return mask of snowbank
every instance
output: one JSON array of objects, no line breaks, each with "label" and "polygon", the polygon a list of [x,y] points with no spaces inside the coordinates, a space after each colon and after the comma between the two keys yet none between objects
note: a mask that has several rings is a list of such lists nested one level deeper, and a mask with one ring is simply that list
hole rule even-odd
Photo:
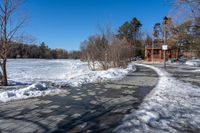
[{"label": "snowbank", "polygon": [[75,87],[76,86],[81,86],[83,84],[89,83],[102,82],[110,80],[115,80],[120,79],[127,75],[129,72],[134,71],[136,70],[135,66],[132,64],[130,64],[126,69],[118,68],[112,68],[105,71],[89,71],[91,70],[83,72],[82,72],[72,76],[69,78],[68,79],[67,83],[70,85]]},{"label": "snowbank", "polygon": [[200,60],[189,60],[188,62],[187,60],[185,64],[191,66],[200,67]]},{"label": "snowbank", "polygon": [[35,97],[44,96],[50,94],[57,94],[63,92],[63,90],[58,89],[54,89],[50,88],[45,84],[39,83],[35,83],[37,84],[34,84],[30,86],[20,89],[10,90],[5,90],[0,92],[0,100],[1,102],[5,102],[14,100],[25,99]]},{"label": "snowbank", "polygon": [[192,72],[200,72],[200,69],[197,69]]},{"label": "snowbank", "polygon": [[198,132],[200,129],[200,88],[191,84],[176,80],[175,78],[171,77],[171,75],[163,70],[152,66],[144,65],[140,65],[154,69],[158,73],[160,78],[158,83],[156,87],[152,91],[145,99],[141,105],[138,110],[134,111],[134,109],[132,114],[126,116],[123,121],[123,124],[116,128],[114,132],[123,133],[131,133],[150,132],[154,132],[158,133],[162,132],[174,132],[172,133],[181,132]]}]

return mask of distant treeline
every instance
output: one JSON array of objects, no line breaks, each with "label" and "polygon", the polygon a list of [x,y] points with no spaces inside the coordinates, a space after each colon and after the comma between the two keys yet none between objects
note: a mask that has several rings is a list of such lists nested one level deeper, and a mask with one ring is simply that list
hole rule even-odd
[{"label": "distant treeline", "polygon": [[48,59],[80,59],[80,52],[78,51],[74,51],[68,52],[67,50],[61,49],[53,49],[49,48],[44,42],[39,45],[40,46],[36,45],[32,45],[16,43],[12,43],[11,45],[11,49],[9,55],[8,53],[8,58],[31,58]]}]

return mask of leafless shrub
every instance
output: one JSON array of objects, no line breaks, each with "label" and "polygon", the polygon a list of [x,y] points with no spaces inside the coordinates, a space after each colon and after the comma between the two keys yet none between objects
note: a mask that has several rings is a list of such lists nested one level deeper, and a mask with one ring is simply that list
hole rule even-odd
[{"label": "leafless shrub", "polygon": [[80,58],[84,61],[87,61],[90,69],[93,70],[95,70],[97,65],[101,67],[101,69],[105,70],[112,67],[123,67],[127,66],[129,59],[131,55],[131,45],[125,40],[127,39],[121,39],[114,37],[111,42],[111,44],[110,45],[104,36],[97,35],[89,38],[88,40],[81,44],[82,58]]},{"label": "leafless shrub", "polygon": [[88,61],[88,64],[91,70],[95,70],[95,66],[96,66],[95,62],[97,62],[101,65],[102,69],[107,69],[106,63],[105,63],[107,56],[108,43],[105,37],[104,36],[97,35],[89,37],[89,39],[83,43],[82,42],[81,48],[82,54],[82,58],[80,59]]},{"label": "leafless shrub", "polygon": [[130,56],[131,58],[131,46],[127,41],[126,39],[121,39],[114,37],[116,38],[113,38],[112,42],[109,48],[110,58],[109,58],[111,63],[111,67],[123,67],[127,66],[127,65],[129,61]]}]

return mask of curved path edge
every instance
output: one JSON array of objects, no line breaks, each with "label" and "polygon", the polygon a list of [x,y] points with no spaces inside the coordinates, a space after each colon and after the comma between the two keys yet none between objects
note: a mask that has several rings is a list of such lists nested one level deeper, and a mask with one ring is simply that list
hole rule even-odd
[{"label": "curved path edge", "polygon": [[87,84],[80,87],[64,87],[61,89],[67,90],[67,93],[61,93],[57,95],[53,95],[22,100],[5,103],[1,103],[0,114],[0,128],[3,132],[7,133],[11,132],[20,133],[33,133],[31,132],[44,133],[56,132],[63,133],[67,132],[69,133],[80,132],[84,133],[86,132],[103,133],[112,132],[120,123],[126,114],[130,114],[133,110],[137,110],[139,105],[141,104],[145,96],[154,88],[158,81],[158,77],[156,73],[151,69],[141,66],[137,66],[137,71],[129,73],[126,77],[120,80],[116,81],[112,81],[105,83]]},{"label": "curved path edge", "polygon": [[157,133],[164,132],[169,133],[167,132],[180,133],[185,132],[187,133],[200,131],[200,88],[189,83],[185,83],[178,80],[168,73],[162,69],[149,65],[137,64],[138,66],[142,66],[150,68],[154,70],[158,73],[159,77],[159,81],[156,87],[149,93],[140,106],[139,109],[128,115],[124,119],[122,125],[119,126],[113,131],[119,133],[131,133],[152,132]]}]

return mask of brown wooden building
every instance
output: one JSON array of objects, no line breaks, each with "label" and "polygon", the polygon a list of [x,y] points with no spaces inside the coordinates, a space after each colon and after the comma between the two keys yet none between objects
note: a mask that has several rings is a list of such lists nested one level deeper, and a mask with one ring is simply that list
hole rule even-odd
[{"label": "brown wooden building", "polygon": [[[150,61],[148,62],[152,61],[152,56],[154,56],[153,58],[155,62],[163,62],[164,58],[164,51],[162,49],[162,45],[160,44],[156,45],[155,45],[153,50],[152,51],[152,46],[150,45],[145,46],[145,61]],[[178,58],[179,50],[176,48],[170,48],[168,45],[168,50],[166,52],[166,61],[168,61],[170,59],[176,60]],[[154,51],[154,54],[151,53]]]}]

